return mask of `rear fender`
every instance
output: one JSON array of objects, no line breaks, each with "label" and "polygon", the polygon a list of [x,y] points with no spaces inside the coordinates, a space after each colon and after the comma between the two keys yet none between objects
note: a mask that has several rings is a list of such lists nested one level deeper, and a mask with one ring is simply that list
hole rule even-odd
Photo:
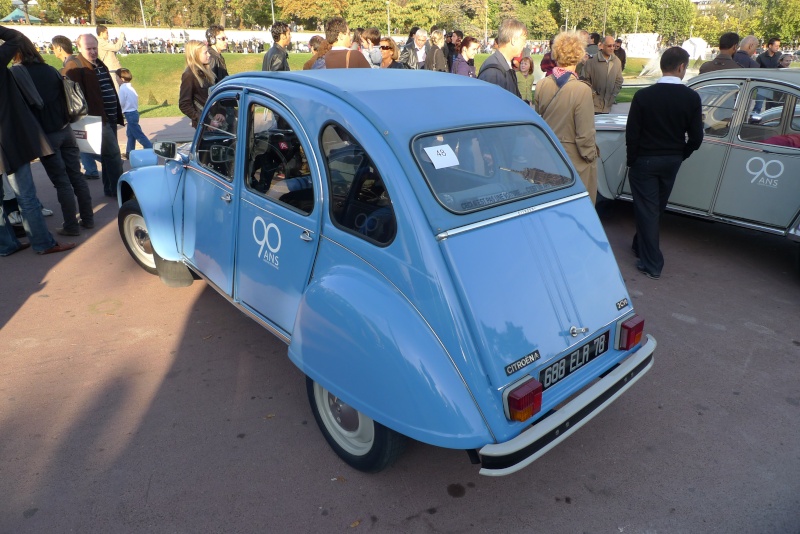
[{"label": "rear fender", "polygon": [[475,448],[494,441],[477,406],[460,373],[435,334],[413,306],[381,275],[368,267],[334,266],[321,276],[317,274],[302,299],[289,349],[289,357],[305,374],[358,410],[381,424],[416,440],[438,446],[457,449]]},{"label": "rear fender", "polygon": [[604,198],[615,199],[622,193],[622,184],[627,174],[625,135],[625,131],[604,131],[598,130],[596,134],[596,140],[600,153],[600,161],[598,165],[598,191]]},{"label": "rear fender", "polygon": [[179,261],[183,259],[177,243],[175,224],[175,220],[173,216],[173,204],[183,172],[183,166],[180,161],[168,160],[164,166],[152,166],[133,169],[125,173],[120,177],[119,186],[120,205],[132,198],[136,198],[139,204],[143,216],[145,220],[153,249],[162,259],[170,261]]}]

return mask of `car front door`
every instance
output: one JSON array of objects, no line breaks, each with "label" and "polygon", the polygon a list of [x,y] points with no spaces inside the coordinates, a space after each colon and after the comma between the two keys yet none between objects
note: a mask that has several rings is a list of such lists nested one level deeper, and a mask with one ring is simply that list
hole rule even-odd
[{"label": "car front door", "polygon": [[694,89],[701,96],[704,127],[704,138],[701,147],[686,160],[682,164],[674,185],[669,201],[672,207],[683,207],[706,212],[710,211],[721,173],[734,133],[732,127],[742,87],[742,83],[730,82],[714,81]]},{"label": "car front door", "polygon": [[319,168],[308,137],[295,117],[284,107],[266,97],[249,94],[245,113],[246,123],[242,138],[247,141],[244,156],[244,171],[239,178],[239,215],[236,256],[237,274],[235,283],[236,298],[247,308],[279,329],[287,336],[291,336],[300,299],[309,280],[319,241],[320,213],[320,179]]},{"label": "car front door", "polygon": [[216,96],[201,118],[194,148],[186,173],[183,191],[183,216],[182,251],[188,263],[226,294],[232,295],[233,275],[235,208],[234,180],[238,151],[238,98],[236,94],[224,94]]},{"label": "car front door", "polygon": [[749,85],[745,102],[745,116],[738,130],[725,168],[713,210],[715,215],[749,221],[771,227],[786,228],[796,216],[800,202],[800,99],[800,91],[779,85],[752,80]]}]

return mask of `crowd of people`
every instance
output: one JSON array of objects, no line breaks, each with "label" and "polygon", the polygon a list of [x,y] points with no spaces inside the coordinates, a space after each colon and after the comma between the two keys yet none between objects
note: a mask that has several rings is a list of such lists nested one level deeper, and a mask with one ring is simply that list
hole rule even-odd
[{"label": "crowd of people", "polygon": [[[16,30],[0,27],[4,82],[1,93],[4,122],[0,126],[0,170],[5,174],[1,192],[12,190],[14,195],[6,195],[0,216],[0,257],[32,246],[40,255],[72,249],[73,243],[58,243],[48,231],[31,177],[30,162],[38,157],[55,187],[64,222],[56,233],[73,237],[94,226],[91,197],[85,181],[101,177],[105,196],[115,197],[123,159],[117,140],[117,127],[127,124],[125,159],[138,141],[145,148],[152,146],[139,125],[138,96],[132,84],[133,73],[121,67],[116,54],[129,49],[123,32],[116,41],[109,41],[107,27],[98,25],[96,35],[83,34],[77,38],[77,55],[69,38],[55,35],[51,44],[53,53],[64,63],[61,73],[45,64],[36,46]],[[309,39],[311,55],[303,69],[354,68],[428,70],[476,78],[509,91],[534,108],[552,128],[580,176],[594,204],[597,194],[597,150],[594,115],[608,113],[622,87],[622,73],[627,58],[620,39],[582,31],[562,32],[542,48],[531,48],[525,24],[510,17],[500,23],[491,53],[478,72],[473,62],[482,42],[457,30],[413,28],[404,45],[374,28],[351,30],[344,19],[336,16],[325,23],[324,34]],[[658,278],[664,263],[658,247],[658,221],[681,161],[699,147],[702,137],[699,100],[678,88],[688,66],[688,54],[677,46],[667,50],[660,61],[664,75],[655,86],[637,92],[628,121],[627,149],[637,225],[633,248],[640,260],[637,266],[647,277]],[[231,51],[224,26],[211,25],[204,41],[190,40],[185,43],[185,69],[181,77],[179,107],[196,128],[211,87],[229,75],[223,53]],[[728,67],[781,67],[780,41],[770,40],[766,51],[755,57],[759,42],[753,35],[741,40],[734,32],[720,37],[720,54],[701,68],[701,72]],[[102,137],[99,154],[80,152],[66,111],[63,75],[81,86],[90,116],[102,117]],[[263,71],[289,71],[288,53],[293,26],[277,21],[270,29],[273,43],[263,56]],[[677,101],[685,111],[662,115],[654,101]],[[532,52],[545,51],[539,66],[546,77],[535,86]],[[8,221],[21,218],[29,243],[21,244]],[[17,136],[12,124],[34,124]],[[102,172],[97,171],[96,160],[102,161]]]}]

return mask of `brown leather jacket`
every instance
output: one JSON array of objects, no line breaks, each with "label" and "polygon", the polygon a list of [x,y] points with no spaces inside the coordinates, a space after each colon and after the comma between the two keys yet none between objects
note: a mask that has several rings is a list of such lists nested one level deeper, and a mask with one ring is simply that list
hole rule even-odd
[{"label": "brown leather jacket", "polygon": [[[105,112],[103,100],[99,82],[95,73],[95,68],[90,62],[80,55],[77,55],[67,59],[61,73],[78,83],[79,83],[84,93],[88,106],[88,115],[101,116],[104,122],[109,122],[109,118]],[[115,96],[117,96],[117,125],[124,125],[124,116],[121,109],[118,96],[115,88]],[[97,63],[105,66],[98,58]]]}]

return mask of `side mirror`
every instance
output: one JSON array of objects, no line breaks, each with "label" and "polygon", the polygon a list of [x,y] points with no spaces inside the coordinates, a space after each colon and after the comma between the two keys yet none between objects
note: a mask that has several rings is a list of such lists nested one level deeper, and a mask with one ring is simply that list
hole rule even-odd
[{"label": "side mirror", "polygon": [[235,157],[235,152],[233,148],[227,146],[221,145],[212,145],[210,148],[210,158],[212,163],[226,163],[234,161]]},{"label": "side mirror", "polygon": [[173,142],[156,142],[152,144],[154,153],[166,159],[174,159],[176,155],[176,144]]}]

